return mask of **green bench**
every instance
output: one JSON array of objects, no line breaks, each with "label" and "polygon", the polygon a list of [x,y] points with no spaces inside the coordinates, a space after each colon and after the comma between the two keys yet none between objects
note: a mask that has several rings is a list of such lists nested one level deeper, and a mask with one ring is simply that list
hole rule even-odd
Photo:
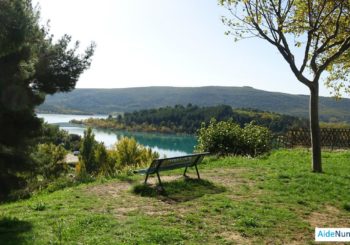
[{"label": "green bench", "polygon": [[156,174],[159,182],[160,186],[162,186],[162,183],[160,177],[159,172],[181,168],[185,168],[183,175],[185,177],[187,177],[186,174],[188,168],[191,167],[195,167],[198,179],[200,179],[200,177],[197,166],[203,159],[204,157],[205,156],[209,154],[208,152],[203,152],[205,153],[201,153],[169,158],[157,159],[153,161],[147,169],[142,169],[134,171],[136,173],[142,174],[146,174],[145,178],[144,183],[147,184],[148,177],[152,174]]}]

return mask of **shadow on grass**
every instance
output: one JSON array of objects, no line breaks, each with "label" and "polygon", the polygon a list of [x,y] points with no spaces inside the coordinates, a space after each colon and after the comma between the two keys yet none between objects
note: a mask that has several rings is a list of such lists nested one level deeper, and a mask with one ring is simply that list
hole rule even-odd
[{"label": "shadow on grass", "polygon": [[149,197],[153,197],[161,200],[167,202],[184,202],[198,198],[199,198],[207,194],[215,194],[224,192],[226,189],[223,187],[215,185],[209,181],[205,180],[197,179],[191,179],[187,178],[189,179],[184,179],[168,182],[163,183],[163,188],[164,189],[160,190],[159,186],[141,184],[135,185],[132,190],[132,192],[141,196]]},{"label": "shadow on grass", "polygon": [[130,176],[122,174],[123,175],[117,175],[116,178],[121,181],[126,182],[130,184],[135,184],[137,180],[132,176]]},{"label": "shadow on grass", "polygon": [[21,244],[25,243],[25,238],[24,240],[23,234],[32,230],[32,225],[30,222],[18,220],[17,218],[7,217],[3,217],[1,218],[0,219],[0,243],[3,244]]}]

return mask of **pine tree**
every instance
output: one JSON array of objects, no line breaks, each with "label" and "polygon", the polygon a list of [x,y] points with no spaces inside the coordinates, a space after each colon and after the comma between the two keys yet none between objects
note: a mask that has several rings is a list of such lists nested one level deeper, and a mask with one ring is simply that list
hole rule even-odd
[{"label": "pine tree", "polygon": [[35,107],[43,103],[46,94],[53,94],[57,92],[67,92],[73,90],[81,73],[90,66],[94,48],[93,44],[82,54],[76,54],[80,43],[75,43],[71,49],[71,37],[65,35],[55,43],[47,28],[39,24],[39,10],[33,7],[31,0],[0,0],[0,7],[0,125],[0,199],[6,195],[11,189],[21,186],[25,183],[23,179],[31,168],[32,162],[28,156],[34,139],[39,133],[42,122],[37,117],[34,111]]}]

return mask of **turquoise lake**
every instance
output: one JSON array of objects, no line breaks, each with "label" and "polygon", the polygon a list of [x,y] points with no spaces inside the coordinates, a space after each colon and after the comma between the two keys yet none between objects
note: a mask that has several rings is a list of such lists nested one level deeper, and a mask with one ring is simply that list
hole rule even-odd
[{"label": "turquoise lake", "polygon": [[[142,145],[152,148],[152,150],[157,151],[162,156],[173,157],[192,153],[196,143],[196,138],[193,136],[181,135],[163,134],[151,133],[135,132],[123,131],[109,130],[93,129],[96,140],[104,143],[109,148],[113,146],[118,140],[118,138],[125,136],[129,137],[133,137]],[[106,118],[106,115],[73,115],[51,114],[38,114],[38,116],[44,119],[48,124],[56,124],[62,129],[67,131],[72,134],[77,134],[83,137],[84,130],[87,129],[83,126],[68,123],[71,119],[76,119],[80,120],[92,117],[97,118]]]}]

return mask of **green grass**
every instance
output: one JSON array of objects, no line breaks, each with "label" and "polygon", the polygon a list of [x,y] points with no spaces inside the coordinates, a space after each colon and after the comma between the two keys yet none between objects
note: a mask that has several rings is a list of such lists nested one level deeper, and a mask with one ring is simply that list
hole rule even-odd
[{"label": "green grass", "polygon": [[[306,244],[314,244],[314,227],[350,227],[350,152],[323,152],[324,173],[318,174],[310,172],[310,152],[303,150],[280,150],[258,159],[239,157],[215,158],[207,158],[200,167],[201,180],[180,178],[182,170],[161,173],[165,191],[161,191],[154,185],[142,185],[143,176],[132,176],[100,182],[88,183],[50,193],[39,194],[27,200],[0,205],[0,244],[250,244],[283,244],[287,243]],[[156,178],[151,178],[151,182],[156,183]]]}]

